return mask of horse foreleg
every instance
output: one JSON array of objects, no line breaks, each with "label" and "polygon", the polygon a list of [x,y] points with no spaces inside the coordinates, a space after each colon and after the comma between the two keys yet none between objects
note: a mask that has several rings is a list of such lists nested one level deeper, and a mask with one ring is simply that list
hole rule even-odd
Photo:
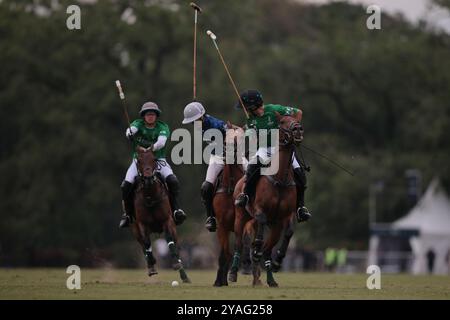
[{"label": "horse foreleg", "polygon": [[150,235],[147,235],[145,239],[144,240],[144,256],[147,264],[148,272],[148,276],[156,275],[158,273],[155,267],[156,261],[156,260],[153,255],[151,242]]},{"label": "horse foreleg", "polygon": [[251,222],[247,222],[245,230],[243,237],[242,262],[241,264],[242,268],[242,274],[250,274],[252,273],[252,269],[251,250],[252,240],[254,237],[255,220],[251,220]]},{"label": "horse foreleg", "polygon": [[252,259],[253,263],[259,263],[261,259],[262,255],[262,248],[264,241],[264,233],[265,227],[267,223],[267,218],[265,213],[261,212],[256,215],[256,223],[257,227],[256,229],[256,233],[253,245]]},{"label": "horse foreleg", "polygon": [[264,259],[264,263],[266,271],[267,279],[267,284],[271,287],[279,287],[273,276],[272,265],[272,250],[278,241],[280,237],[282,230],[282,224],[278,224],[272,227],[268,238],[264,246],[264,254],[263,252]]},{"label": "horse foreleg", "polygon": [[151,276],[157,274],[156,267],[155,269],[156,260],[153,255],[152,250],[150,234],[146,229],[140,222],[136,222],[136,223],[132,225],[132,231],[136,239],[141,246],[146,261],[148,272],[148,276]]},{"label": "horse foreleg", "polygon": [[292,237],[294,232],[293,227],[293,223],[292,219],[289,219],[284,229],[284,233],[283,237],[282,242],[276,253],[275,259],[272,263],[272,271],[274,272],[278,272],[281,268],[282,263],[287,251],[291,238]]},{"label": "horse foreleg", "polygon": [[174,270],[179,271],[180,276],[181,280],[185,283],[189,283],[191,282],[187,275],[185,271],[181,260],[179,256],[177,245],[177,239],[176,228],[173,219],[169,219],[164,229],[166,241],[172,258]]},{"label": "horse foreleg", "polygon": [[215,281],[214,286],[228,286],[227,275],[230,263],[231,257],[229,242],[229,231],[225,230],[225,228],[221,225],[219,225],[218,232],[218,237],[220,248],[220,254],[218,262],[219,266],[217,273],[217,276]]},{"label": "horse foreleg", "polygon": [[256,222],[256,232],[253,244],[252,259],[253,266],[252,270],[253,276],[253,285],[255,286],[261,284],[260,275],[261,273],[260,268],[260,264],[261,258],[263,254],[262,249],[264,241],[264,233],[265,227],[267,223],[267,218],[265,212],[260,212],[255,216]]},{"label": "horse foreleg", "polygon": [[235,246],[232,263],[231,268],[229,275],[229,282],[237,282],[237,275],[240,263],[240,258],[242,250],[243,244],[243,238],[242,240],[245,225],[249,219],[246,216],[243,208],[235,207],[235,223],[234,227],[235,235]]}]

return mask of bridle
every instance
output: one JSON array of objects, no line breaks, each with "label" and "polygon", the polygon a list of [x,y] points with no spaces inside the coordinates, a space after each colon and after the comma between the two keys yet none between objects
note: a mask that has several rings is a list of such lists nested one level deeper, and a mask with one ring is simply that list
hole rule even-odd
[{"label": "bridle", "polygon": [[279,141],[279,145],[285,147],[289,146],[293,144],[299,144],[303,139],[303,128],[302,126],[299,122],[293,121],[289,124],[289,128],[285,128],[281,126],[280,127],[279,129],[282,134],[280,137]]}]

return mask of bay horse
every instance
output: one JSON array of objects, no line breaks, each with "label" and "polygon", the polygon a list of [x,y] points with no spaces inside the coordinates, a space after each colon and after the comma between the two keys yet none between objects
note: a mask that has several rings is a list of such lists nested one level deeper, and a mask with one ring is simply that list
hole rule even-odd
[{"label": "bay horse", "polygon": [[172,211],[169,200],[169,196],[167,188],[162,178],[157,174],[156,169],[161,165],[155,157],[152,151],[152,146],[146,148],[139,146],[137,148],[137,164],[138,172],[137,183],[134,200],[135,216],[135,223],[131,225],[133,234],[142,247],[148,270],[148,277],[157,274],[155,266],[156,260],[153,255],[150,235],[153,233],[164,233],[172,260],[172,267],[179,272],[181,280],[185,283],[191,283],[185,271],[181,260],[178,253],[176,225],[172,217]]},{"label": "bay horse", "polygon": [[218,262],[219,267],[214,285],[218,287],[228,285],[227,277],[231,262],[230,238],[230,234],[234,232],[235,212],[233,194],[236,184],[244,174],[242,165],[237,163],[237,145],[243,136],[243,132],[241,128],[233,130],[227,130],[227,134],[225,140],[226,145],[234,144],[234,158],[231,164],[226,161],[222,172],[218,179],[215,194],[213,198],[213,208],[217,222],[217,235],[219,243],[220,251]]},{"label": "bay horse", "polygon": [[[245,208],[235,206],[235,231],[236,235],[235,256],[239,257],[243,247],[245,238],[251,236],[253,240],[252,260],[253,264],[253,285],[260,285],[260,261],[263,257],[267,277],[266,282],[271,287],[278,287],[273,275],[272,250],[280,239],[283,230],[292,230],[292,222],[296,209],[296,187],[293,176],[292,159],[295,149],[295,145],[301,142],[303,138],[301,125],[293,117],[287,116],[276,115],[279,123],[279,151],[273,155],[272,161],[279,161],[279,171],[272,176],[262,175],[257,183],[255,196]],[[245,181],[245,176],[236,185],[234,196],[235,200],[242,191]],[[230,281],[237,281],[237,263],[232,266],[230,273]],[[269,237],[264,241],[264,235],[265,227],[269,227]],[[286,247],[289,242],[284,239],[282,246]]]}]

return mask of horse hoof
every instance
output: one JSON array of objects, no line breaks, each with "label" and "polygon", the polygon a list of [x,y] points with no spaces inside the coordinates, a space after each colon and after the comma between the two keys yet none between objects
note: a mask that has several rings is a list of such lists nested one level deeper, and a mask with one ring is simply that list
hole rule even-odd
[{"label": "horse hoof", "polygon": [[178,271],[183,268],[183,266],[181,262],[176,262],[178,263],[173,264],[173,270]]},{"label": "horse hoof", "polygon": [[224,283],[217,281],[216,281],[213,286],[216,287],[228,286],[228,283],[224,282],[226,283]]},{"label": "horse hoof", "polygon": [[256,287],[257,286],[261,286],[262,284],[261,280],[257,280],[255,281],[254,279],[253,284],[253,286]]},{"label": "horse hoof", "polygon": [[237,273],[236,273],[232,272],[234,273],[229,273],[228,281],[229,280],[231,282],[237,282]]},{"label": "horse hoof", "polygon": [[149,267],[148,270],[148,276],[150,277],[159,273],[157,271],[154,267]]},{"label": "horse hoof", "polygon": [[281,267],[281,264],[275,261],[273,261],[272,264],[272,270],[275,274],[276,273],[279,271],[280,271]]},{"label": "horse hoof", "polygon": [[278,286],[277,282],[273,281],[272,282],[268,282],[269,287],[278,287]]}]

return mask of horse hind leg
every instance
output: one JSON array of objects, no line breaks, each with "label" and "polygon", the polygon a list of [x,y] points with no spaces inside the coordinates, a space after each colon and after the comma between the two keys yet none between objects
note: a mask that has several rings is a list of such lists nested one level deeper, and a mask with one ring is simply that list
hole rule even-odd
[{"label": "horse hind leg", "polygon": [[179,256],[178,249],[176,243],[176,237],[174,237],[174,233],[169,231],[165,232],[167,244],[173,261],[173,269],[179,272],[181,280],[185,283],[191,283],[191,281],[188,277],[181,260]]},{"label": "horse hind leg", "polygon": [[276,273],[277,272],[282,269],[281,268],[282,264],[284,258],[285,258],[288,247],[292,236],[294,231],[293,230],[292,221],[289,221],[289,222],[284,231],[282,242],[276,253],[274,261],[272,263],[272,271]]}]

